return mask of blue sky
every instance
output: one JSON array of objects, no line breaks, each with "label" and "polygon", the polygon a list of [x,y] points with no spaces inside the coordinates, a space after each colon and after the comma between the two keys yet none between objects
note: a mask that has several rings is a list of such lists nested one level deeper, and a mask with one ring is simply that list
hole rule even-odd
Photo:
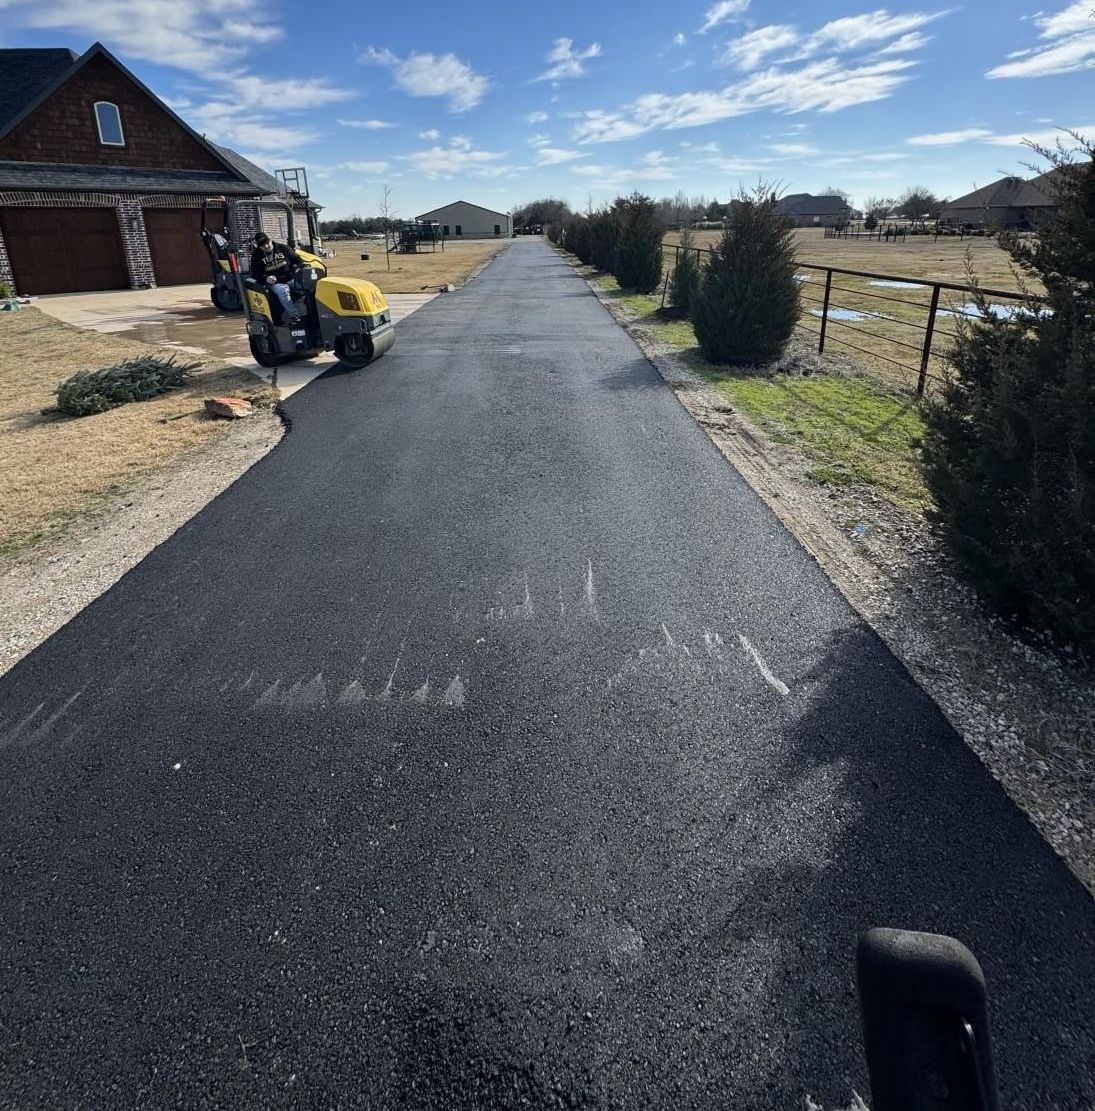
[{"label": "blue sky", "polygon": [[309,168],[313,193],[331,215],[375,214],[386,184],[396,211],[406,217],[458,198],[500,209],[549,194],[582,208],[635,188],[652,194],[726,197],[761,178],[794,192],[843,187],[858,201],[920,183],[953,197],[1032,162],[1022,137],[1051,142],[1059,125],[1095,136],[1095,0],[1038,7],[1020,0],[979,0],[958,6],[819,0],[798,3],[740,0],[644,5],[562,0],[527,16],[521,6],[495,0],[457,5],[424,0],[410,9],[326,0],[295,6],[266,0],[0,0],[0,46],[69,46],[79,51],[99,39],[198,130],[270,168],[301,164]]}]

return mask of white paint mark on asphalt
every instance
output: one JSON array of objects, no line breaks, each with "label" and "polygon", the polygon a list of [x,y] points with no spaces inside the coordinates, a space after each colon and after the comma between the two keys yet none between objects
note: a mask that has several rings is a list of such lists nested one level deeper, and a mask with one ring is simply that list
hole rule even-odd
[{"label": "white paint mark on asphalt", "polygon": [[282,689],[280,679],[276,680],[257,700],[256,706],[279,706],[289,709],[309,705],[325,705],[328,699],[326,685],[321,672],[317,674],[314,678],[305,683],[296,680],[288,689]]},{"label": "white paint mark on asphalt", "polygon": [[596,595],[592,565],[591,560],[587,560],[587,574],[585,582],[584,593],[586,602],[595,617],[599,622],[599,617],[596,602]]},{"label": "white paint mark on asphalt", "polygon": [[561,578],[558,579],[558,597],[560,613],[560,617],[565,617],[565,606]]},{"label": "white paint mark on asphalt", "polygon": [[181,770],[182,766],[182,762],[178,762],[173,765],[173,770],[177,772]]},{"label": "white paint mark on asphalt", "polygon": [[295,682],[286,694],[286,705],[321,705],[327,703],[327,691],[325,682],[320,672],[313,679],[306,683]]},{"label": "white paint mark on asphalt", "polygon": [[527,573],[525,576],[525,588],[524,599],[522,603],[514,609],[514,616],[522,616],[526,619],[530,619],[533,615],[533,610]]},{"label": "white paint mark on asphalt", "polygon": [[359,681],[355,679],[348,684],[341,693],[338,699],[339,705],[359,705],[364,702],[368,701],[368,695],[362,687]]},{"label": "white paint mark on asphalt", "polygon": [[278,679],[266,689],[256,702],[256,706],[269,706],[278,704],[281,696],[281,692],[280,688],[281,680]]},{"label": "white paint mark on asphalt", "polygon": [[443,701],[445,705],[460,708],[464,706],[465,698],[465,687],[459,675],[456,675],[450,682],[443,696]]},{"label": "white paint mark on asphalt", "polygon": [[675,647],[676,643],[669,632],[665,623],[662,623],[661,628],[664,635],[666,647]]},{"label": "white paint mark on asphalt", "polygon": [[247,680],[238,688],[238,692],[242,692],[250,689],[255,678],[255,672],[252,670]]},{"label": "white paint mark on asphalt", "polygon": [[789,688],[772,673],[764,660],[746,637],[739,633],[739,640],[744,651],[751,656],[766,682],[784,696],[789,695]]},{"label": "white paint mark on asphalt", "polygon": [[376,701],[383,703],[388,701],[392,698],[394,678],[400,662],[401,656],[397,656],[392,670],[385,686],[376,697]]},{"label": "white paint mark on asphalt", "polygon": [[40,723],[33,725],[35,720],[45,707],[46,703],[41,702],[9,731],[0,738],[0,748],[13,745],[23,737],[22,743],[28,745],[41,741],[49,734],[53,727],[83,693],[83,688],[65,700],[61,707]]},{"label": "white paint mark on asphalt", "polygon": [[721,660],[723,643],[721,636],[716,632],[706,629],[704,630],[704,643],[707,654]]},{"label": "white paint mark on asphalt", "polygon": [[412,695],[410,700],[418,704],[426,704],[429,695],[430,685],[428,676],[426,680]]},{"label": "white paint mark on asphalt", "polygon": [[4,746],[12,744],[18,739],[26,727],[30,725],[40,712],[44,709],[45,703],[41,702],[27,715],[22,719],[4,736],[2,744]]}]

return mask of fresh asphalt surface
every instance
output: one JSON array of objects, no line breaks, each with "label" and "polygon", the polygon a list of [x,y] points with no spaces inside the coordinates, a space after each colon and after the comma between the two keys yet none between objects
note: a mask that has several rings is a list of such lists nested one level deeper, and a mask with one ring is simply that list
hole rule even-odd
[{"label": "fresh asphalt surface", "polygon": [[856,931],[883,924],[956,934],[980,956],[989,984],[1004,1108],[1095,1106],[1095,904],[800,547],[739,478],[573,271],[541,241],[518,241],[467,288],[434,301],[399,327],[396,348],[366,371],[325,375],[286,404],[292,430],[276,450],[0,683],[0,1102],[13,1107],[240,1106],[392,1107],[539,1106],[801,1108],[807,1095],[832,1108],[867,1090],[852,969]]}]

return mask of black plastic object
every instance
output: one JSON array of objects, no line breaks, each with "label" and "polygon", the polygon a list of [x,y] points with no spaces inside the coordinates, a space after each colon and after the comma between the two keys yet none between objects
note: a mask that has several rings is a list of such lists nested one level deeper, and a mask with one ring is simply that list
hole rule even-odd
[{"label": "black plastic object", "polygon": [[948,936],[876,927],[860,935],[857,950],[857,975],[865,1044],[872,1091],[871,1111],[999,1111],[992,1058],[984,976],[975,957],[962,943]]}]

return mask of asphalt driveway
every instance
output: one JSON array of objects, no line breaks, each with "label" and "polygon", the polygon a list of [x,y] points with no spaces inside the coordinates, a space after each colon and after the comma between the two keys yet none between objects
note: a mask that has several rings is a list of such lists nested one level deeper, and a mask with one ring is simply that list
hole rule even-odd
[{"label": "asphalt driveway", "polygon": [[1091,1108],[1095,1101],[1095,906],[906,673],[722,457],[571,269],[539,240],[519,240],[475,281],[403,322],[393,351],[364,372],[327,374],[286,403],[292,431],[270,455],[0,683],[0,1097],[9,1106],[433,1106],[802,1107],[807,1095],[830,1106],[866,1090],[851,967],[856,932],[873,924],[951,932],[979,954],[990,985],[1004,1107]]}]

